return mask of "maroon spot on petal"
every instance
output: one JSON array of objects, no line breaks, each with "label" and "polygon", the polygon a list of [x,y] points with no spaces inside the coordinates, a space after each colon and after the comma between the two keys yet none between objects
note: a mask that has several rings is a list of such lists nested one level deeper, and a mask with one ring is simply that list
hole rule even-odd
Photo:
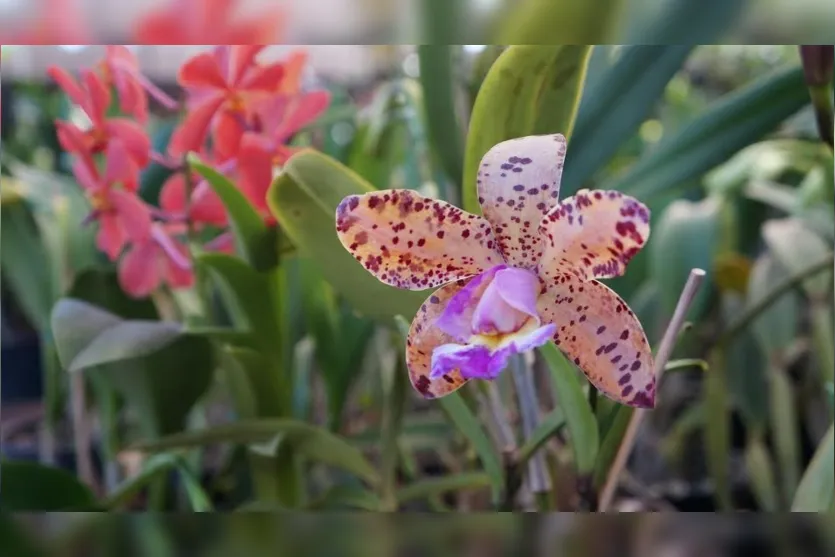
[{"label": "maroon spot on petal", "polygon": [[522,191],[525,189],[524,185],[520,184],[516,184],[518,185],[513,186],[513,190],[516,191]]},{"label": "maroon spot on petal", "polygon": [[644,408],[650,408],[654,407],[654,402],[653,397],[642,391],[637,393],[632,400],[632,404],[639,407]]},{"label": "maroon spot on petal", "polygon": [[454,379],[449,376],[448,374],[444,374],[442,377],[445,381],[451,384],[454,383]]},{"label": "maroon spot on petal", "polygon": [[631,379],[631,375],[630,373],[626,373],[619,379],[618,384],[622,386],[628,383]]},{"label": "maroon spot on petal", "polygon": [[622,358],[622,354],[618,354],[609,361],[613,364],[614,364],[618,363]]},{"label": "maroon spot on petal", "polygon": [[621,334],[619,338],[622,340],[626,340],[628,338],[629,334],[629,333],[628,329],[625,329]]},{"label": "maroon spot on petal", "polygon": [[631,372],[632,371],[635,371],[639,369],[641,367],[641,363],[640,360],[635,360],[630,367]]},{"label": "maroon spot on petal", "polygon": [[425,245],[425,240],[424,238],[420,238],[417,242],[418,247],[421,247]]},{"label": "maroon spot on petal", "polygon": [[444,237],[445,233],[444,231],[438,231],[437,234],[436,234],[439,239],[442,239]]},{"label": "maroon spot on petal", "polygon": [[617,343],[613,342],[612,342],[605,347],[604,352],[608,354],[609,353],[613,351],[617,346]]},{"label": "maroon spot on petal", "polygon": [[429,388],[431,384],[429,379],[426,375],[422,375],[415,381],[415,387],[422,395],[427,396],[429,395]]},{"label": "maroon spot on petal", "polygon": [[575,357],[574,359],[574,363],[579,366],[580,365],[580,361],[579,357]]},{"label": "maroon spot on petal", "polygon": [[439,303],[440,301],[440,299],[436,296],[434,295],[429,298],[430,303],[435,304]]},{"label": "maroon spot on petal", "polygon": [[634,389],[631,385],[626,385],[621,392],[621,396],[623,397],[627,397]]},{"label": "maroon spot on petal", "polygon": [[595,333],[599,335],[602,334],[606,329],[605,325],[600,325]]}]

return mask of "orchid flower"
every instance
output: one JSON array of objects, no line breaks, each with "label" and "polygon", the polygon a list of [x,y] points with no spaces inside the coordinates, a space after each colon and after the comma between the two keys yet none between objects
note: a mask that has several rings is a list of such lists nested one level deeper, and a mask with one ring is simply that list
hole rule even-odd
[{"label": "orchid flower", "polygon": [[104,59],[100,65],[102,77],[107,85],[112,85],[117,89],[121,112],[132,115],[140,124],[146,124],[148,117],[148,105],[146,92],[161,104],[170,110],[176,108],[178,104],[174,100],[145,77],[140,70],[138,60],[132,51],[123,45],[107,45]]},{"label": "orchid flower", "polygon": [[194,279],[188,253],[185,245],[173,238],[172,234],[185,234],[185,225],[165,225],[154,222],[148,235],[142,240],[133,242],[119,262],[118,277],[120,284],[127,293],[135,297],[145,297],[165,283],[174,288],[186,288],[193,284]]},{"label": "orchid flower", "polygon": [[74,161],[72,171],[79,184],[85,191],[92,207],[92,211],[87,220],[99,222],[99,228],[96,238],[96,244],[111,260],[115,260],[128,241],[142,241],[149,235],[151,226],[151,215],[147,205],[137,196],[126,188],[118,188],[116,184],[134,181],[130,164],[113,143],[109,148],[105,161],[105,173],[100,173],[88,158],[79,158]]},{"label": "orchid flower", "polygon": [[111,102],[111,95],[106,83],[95,73],[86,69],[81,72],[81,84],[60,67],[52,66],[47,71],[50,76],[64,91],[70,99],[84,111],[91,121],[91,127],[85,131],[70,122],[56,121],[57,135],[63,149],[71,153],[84,155],[84,151],[93,154],[104,152],[113,144],[128,155],[137,171],[149,163],[151,144],[146,134],[135,122],[122,118],[107,118],[107,112]]},{"label": "orchid flower", "polygon": [[188,201],[186,196],[187,185],[185,176],[181,171],[169,177],[163,185],[160,195],[160,208],[169,216],[181,222],[187,221],[193,224],[200,225],[206,224],[222,227],[228,225],[228,218],[224,207],[220,199],[211,188],[207,182],[196,173],[192,173],[191,180],[194,188]]},{"label": "orchid flower", "polygon": [[445,202],[424,197],[410,190],[385,190],[344,198],[336,211],[336,231],[344,247],[376,278],[391,286],[414,291],[440,287],[423,304],[412,322],[407,341],[407,363],[412,384],[425,398],[437,398],[453,392],[472,379],[495,379],[512,356],[552,341],[582,370],[595,387],[616,401],[635,407],[654,407],[655,389],[651,351],[641,325],[624,300],[598,280],[619,276],[649,237],[649,211],[643,204],[616,191],[583,191],[557,202],[567,141],[561,134],[514,139],[495,145],[480,162],[477,187],[483,217],[471,214]]},{"label": "orchid flower", "polygon": [[218,46],[213,52],[200,53],[187,61],[180,69],[178,81],[189,93],[189,112],[172,136],[169,146],[169,155],[176,158],[201,148],[211,125],[213,146],[219,157],[227,158],[235,155],[252,113],[253,103],[277,92],[284,75],[284,66],[279,63],[260,66],[254,60],[264,46],[253,45]]},{"label": "orchid flower", "polygon": [[230,44],[272,44],[277,42],[284,15],[278,10],[266,11],[248,19],[235,18],[238,0],[172,0],[167,6],[153,11],[141,18],[135,28],[134,39],[135,44],[155,45],[160,44],[180,44],[195,45],[211,43]]}]

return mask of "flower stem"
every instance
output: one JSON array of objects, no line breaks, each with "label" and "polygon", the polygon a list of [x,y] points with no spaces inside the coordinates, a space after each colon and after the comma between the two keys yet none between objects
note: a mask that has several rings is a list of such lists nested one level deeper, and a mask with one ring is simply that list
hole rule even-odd
[{"label": "flower stem", "polygon": [[[530,367],[526,361],[525,356],[521,354],[513,357],[511,361],[511,367],[517,393],[519,406],[522,422],[522,428],[524,439],[530,438],[540,422],[539,408]],[[529,489],[539,501],[547,503],[547,496],[551,490],[551,479],[548,473],[545,455],[540,452],[531,456],[528,462],[527,479]]]},{"label": "flower stem", "polygon": [[[701,269],[692,269],[680,297],[670,322],[662,338],[654,363],[654,373],[657,382],[660,382],[661,376],[671,355],[680,331],[684,323],[688,309],[692,303],[705,276],[705,271]],[[626,462],[636,440],[638,430],[646,413],[644,409],[634,409],[622,441],[611,467],[601,494],[598,508],[600,512],[605,512],[611,503],[621,474],[625,468]]]}]

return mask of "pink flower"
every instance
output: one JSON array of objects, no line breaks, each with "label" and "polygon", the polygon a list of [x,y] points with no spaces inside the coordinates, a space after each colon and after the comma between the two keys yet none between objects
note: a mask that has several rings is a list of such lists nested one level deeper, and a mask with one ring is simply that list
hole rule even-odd
[{"label": "pink flower", "polygon": [[124,113],[132,115],[141,124],[146,124],[148,116],[148,104],[146,92],[171,111],[177,107],[177,103],[145,77],[141,72],[135,55],[127,47],[119,45],[107,45],[104,59],[100,65],[105,85],[114,85],[118,93],[120,108]]},{"label": "pink flower", "polygon": [[337,233],[344,246],[369,272],[386,284],[414,291],[440,287],[425,301],[413,321],[407,343],[407,362],[413,386],[426,398],[440,397],[458,389],[470,379],[493,379],[503,370],[510,356],[552,341],[583,371],[594,386],[616,401],[636,407],[653,407],[656,394],[651,352],[640,323],[624,301],[598,280],[622,275],[629,261],[644,245],[649,235],[649,211],[643,204],[616,191],[580,191],[573,197],[557,202],[566,148],[565,138],[558,134],[509,140],[495,146],[482,158],[477,185],[483,217],[470,214],[442,201],[425,198],[409,190],[391,190],[346,197],[337,209]]},{"label": "pink flower", "polygon": [[147,165],[150,155],[151,144],[146,134],[135,122],[122,118],[107,118],[106,114],[111,102],[111,95],[107,86],[97,74],[88,70],[81,71],[81,83],[77,82],[67,71],[53,65],[47,71],[72,101],[86,113],[91,122],[91,128],[84,130],[69,122],[57,121],[56,125],[58,138],[62,148],[68,152],[84,156],[103,152],[112,148],[117,149],[129,157],[129,162],[134,168],[134,174]]},{"label": "pink flower", "polygon": [[120,284],[127,293],[135,297],[145,297],[165,283],[172,288],[186,288],[192,285],[194,280],[192,269],[187,250],[183,243],[173,238],[171,234],[184,233],[185,229],[182,225],[166,227],[159,223],[155,223],[147,236],[143,239],[132,243],[120,261],[118,269],[118,276]]},{"label": "pink flower", "polygon": [[101,175],[89,159],[78,158],[73,165],[73,173],[80,185],[85,191],[92,207],[92,211],[88,219],[98,221],[99,225],[96,241],[98,248],[114,261],[128,241],[143,241],[150,234],[151,220],[150,210],[136,194],[126,189],[117,187],[117,183],[135,181],[130,164],[112,144],[107,153],[105,174]]},{"label": "pink flower", "polygon": [[200,151],[211,125],[213,147],[219,158],[225,159],[236,155],[243,133],[247,129],[255,103],[277,92],[284,74],[284,67],[279,63],[262,66],[256,64],[255,59],[264,46],[219,46],[211,53],[201,53],[191,58],[181,67],[178,78],[179,82],[189,93],[188,112],[185,119],[174,133],[169,144],[169,155],[175,158],[182,157],[187,151]]},{"label": "pink flower", "polygon": [[187,198],[187,185],[184,173],[178,172],[167,179],[162,188],[160,195],[160,208],[169,216],[180,222],[188,222],[198,225],[206,224],[222,227],[228,225],[228,218],[223,204],[206,181],[202,180],[198,174],[194,173],[191,177],[193,190],[189,201]]}]

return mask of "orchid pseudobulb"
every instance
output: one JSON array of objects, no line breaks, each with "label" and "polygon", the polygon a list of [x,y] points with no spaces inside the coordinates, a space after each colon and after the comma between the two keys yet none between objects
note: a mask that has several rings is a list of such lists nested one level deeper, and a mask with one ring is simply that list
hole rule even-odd
[{"label": "orchid pseudobulb", "polygon": [[637,407],[654,407],[655,389],[651,351],[641,325],[624,300],[597,280],[622,275],[630,259],[645,245],[649,235],[649,211],[642,203],[617,191],[582,191],[558,203],[560,181],[566,150],[565,137],[557,134],[513,139],[494,146],[481,161],[477,185],[483,216],[472,215],[443,201],[423,197],[410,190],[386,190],[345,198],[337,209],[337,233],[345,248],[374,276],[388,285],[413,291],[440,287],[425,301],[412,322],[407,342],[407,362],[412,384],[425,398],[437,398],[455,391],[471,379],[494,379],[505,367],[510,357],[552,341],[580,368],[596,388],[618,402]]}]

